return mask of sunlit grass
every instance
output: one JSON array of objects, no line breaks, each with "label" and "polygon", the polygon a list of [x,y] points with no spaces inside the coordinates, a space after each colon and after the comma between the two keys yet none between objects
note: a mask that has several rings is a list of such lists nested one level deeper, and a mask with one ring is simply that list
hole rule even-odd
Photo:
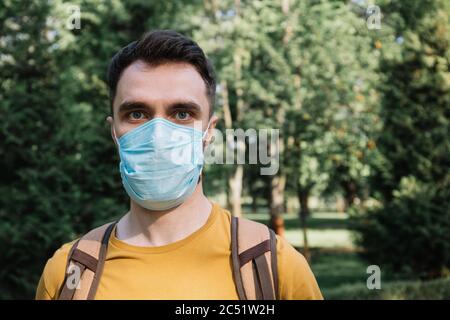
[{"label": "sunlit grass", "polygon": [[[344,213],[325,211],[315,212],[307,219],[307,224],[308,228],[307,232],[309,245],[312,248],[341,248],[354,249],[352,233],[348,228],[348,215]],[[298,216],[294,214],[283,214],[285,226],[285,237],[294,247],[303,247],[303,232],[300,226],[300,222]],[[255,213],[248,213],[244,215],[247,218],[267,224],[269,223],[269,218],[268,213],[259,212]]]},{"label": "sunlit grass", "polygon": [[[330,229],[325,229],[317,230],[313,229],[307,231],[308,243],[310,248],[342,248],[353,249],[354,247],[351,232],[352,231],[340,229],[338,230]],[[285,231],[285,238],[295,247],[303,247],[303,230],[299,229],[290,229]]]}]

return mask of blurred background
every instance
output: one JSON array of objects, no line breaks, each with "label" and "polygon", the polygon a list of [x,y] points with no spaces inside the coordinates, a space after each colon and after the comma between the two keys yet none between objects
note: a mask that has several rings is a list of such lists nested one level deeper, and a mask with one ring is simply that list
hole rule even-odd
[{"label": "blurred background", "polygon": [[[204,177],[206,195],[238,215],[268,224],[292,243],[309,261],[325,297],[331,299],[450,299],[450,59],[449,2],[442,0],[375,1],[355,0],[266,0],[258,1],[220,0],[153,1],[141,0],[57,0],[27,1],[1,0],[0,12],[0,298],[32,298],[44,265],[57,248],[94,227],[119,217],[127,211],[128,199],[122,187],[118,167],[118,159],[105,118],[110,112],[105,78],[108,62],[115,52],[147,31],[155,29],[173,29],[193,38],[204,50],[215,66],[218,79],[216,113],[221,119],[218,128],[275,128],[280,130],[280,168],[275,176],[260,176],[259,165],[207,165]],[[369,290],[366,286],[368,265],[378,265],[381,271],[381,289]]]}]

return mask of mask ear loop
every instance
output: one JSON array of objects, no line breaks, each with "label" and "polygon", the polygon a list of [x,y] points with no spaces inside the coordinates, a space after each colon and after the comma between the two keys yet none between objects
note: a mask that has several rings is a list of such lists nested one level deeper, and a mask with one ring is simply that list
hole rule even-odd
[{"label": "mask ear loop", "polygon": [[206,127],[204,134],[203,132],[202,141],[203,141],[207,134],[211,123],[211,119],[208,123],[207,129]]},{"label": "mask ear loop", "polygon": [[[211,122],[211,120],[209,120],[207,127],[203,134],[202,138],[202,142],[204,143],[207,141],[205,140],[204,140],[208,132]],[[202,176],[204,165],[205,164],[202,164],[202,168],[201,166],[199,181],[197,182],[200,182]],[[202,152],[204,152],[204,150],[205,144],[202,149]]]},{"label": "mask ear loop", "polygon": [[112,128],[113,137],[116,145],[118,149],[120,155],[120,144],[118,139],[116,135],[115,128]]}]

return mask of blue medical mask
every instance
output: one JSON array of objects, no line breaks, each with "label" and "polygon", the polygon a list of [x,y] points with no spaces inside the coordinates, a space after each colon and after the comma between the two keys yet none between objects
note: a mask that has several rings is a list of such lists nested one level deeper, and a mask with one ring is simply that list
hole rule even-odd
[{"label": "blue medical mask", "polygon": [[194,191],[203,167],[203,139],[207,133],[196,129],[176,124],[162,118],[156,118],[129,131],[116,140],[119,148],[120,160],[120,170],[123,186],[130,197],[141,206],[150,210],[167,210],[183,203]]}]

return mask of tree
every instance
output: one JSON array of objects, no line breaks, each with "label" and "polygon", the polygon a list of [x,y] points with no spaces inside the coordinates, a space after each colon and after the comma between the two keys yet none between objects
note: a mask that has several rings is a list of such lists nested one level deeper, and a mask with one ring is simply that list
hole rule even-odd
[{"label": "tree", "polygon": [[0,149],[2,168],[0,190],[1,243],[6,247],[1,256],[0,291],[4,297],[30,297],[43,266],[43,258],[51,255],[56,243],[62,243],[75,234],[74,226],[70,221],[74,214],[71,209],[79,199],[80,189],[73,182],[72,170],[78,161],[77,150],[78,141],[66,137],[79,132],[71,132],[72,124],[79,120],[78,116],[71,113],[59,91],[60,76],[56,58],[61,52],[52,39],[55,31],[49,27],[47,18],[50,14],[52,9],[47,2],[20,3],[3,2],[0,17],[2,54],[0,59],[1,67],[2,88],[0,92],[0,110],[2,118],[0,135],[1,140]]},{"label": "tree", "polygon": [[362,215],[359,219],[360,242],[367,250],[364,256],[370,261],[411,276],[430,278],[441,276],[450,265],[448,243],[450,212],[448,205],[450,150],[448,135],[450,127],[450,64],[448,3],[444,1],[411,1],[407,3],[394,3],[386,2],[382,11],[392,15],[387,20],[396,31],[396,41],[402,47],[399,55],[384,55],[381,61],[381,69],[384,74],[381,117],[383,128],[376,142],[380,153],[378,160],[374,165],[372,184],[373,194],[381,202],[381,206]]},{"label": "tree", "polygon": [[[185,21],[189,19],[176,3],[159,2],[149,5],[147,1],[122,2],[117,0],[78,0],[67,2],[57,0],[24,2],[4,1],[0,4],[0,73],[1,77],[0,110],[2,121],[0,128],[0,159],[3,169],[0,181],[0,238],[5,247],[0,260],[0,297],[5,298],[32,298],[45,262],[59,246],[74,239],[94,227],[116,218],[126,211],[128,199],[122,187],[118,167],[118,157],[105,119],[110,109],[105,76],[108,63],[113,54],[124,45],[140,36],[152,22],[158,21],[160,27],[173,25],[174,20]],[[68,28],[68,21],[76,5],[81,13],[80,28]],[[193,12],[202,5],[197,1],[183,4],[188,12]]]}]

